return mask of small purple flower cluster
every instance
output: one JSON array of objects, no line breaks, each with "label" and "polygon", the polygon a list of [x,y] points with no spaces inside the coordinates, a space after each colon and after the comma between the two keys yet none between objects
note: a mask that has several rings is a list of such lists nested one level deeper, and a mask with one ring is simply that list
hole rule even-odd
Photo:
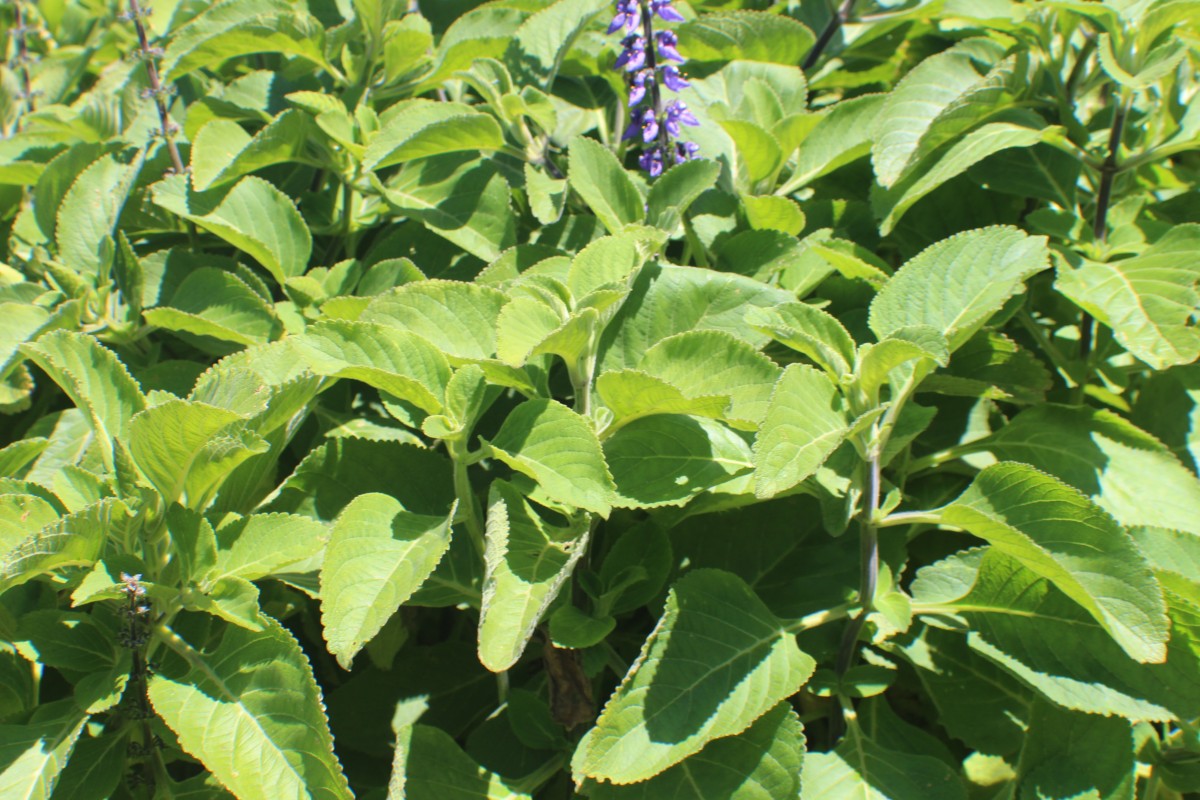
[{"label": "small purple flower cluster", "polygon": [[654,178],[664,171],[664,159],[670,152],[676,164],[697,157],[699,147],[693,142],[682,140],[682,126],[698,126],[699,122],[683,101],[674,98],[664,106],[660,86],[677,93],[690,85],[677,66],[685,61],[676,48],[678,41],[674,30],[653,31],[653,16],[669,22],[681,22],[685,19],[671,4],[672,0],[617,0],[615,16],[607,31],[611,34],[625,29],[621,53],[614,65],[628,74],[631,121],[623,136],[624,141],[640,137],[645,146],[639,160],[640,166]]}]

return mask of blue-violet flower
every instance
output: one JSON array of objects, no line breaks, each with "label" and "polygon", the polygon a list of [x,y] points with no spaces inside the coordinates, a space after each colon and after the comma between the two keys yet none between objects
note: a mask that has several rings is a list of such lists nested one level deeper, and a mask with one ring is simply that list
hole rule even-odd
[{"label": "blue-violet flower", "polygon": [[641,24],[641,11],[640,0],[618,0],[616,7],[617,12],[608,29],[608,34],[612,34],[623,27],[629,31],[633,31]]},{"label": "blue-violet flower", "polygon": [[636,35],[631,35],[622,40],[623,50],[615,63],[616,68],[623,68],[627,71],[634,72],[645,66],[647,57],[645,40],[641,37]]},{"label": "blue-violet flower", "polygon": [[683,16],[674,8],[671,5],[672,0],[650,0],[650,8],[651,12],[656,14],[665,21],[677,22],[681,22],[685,21]]}]

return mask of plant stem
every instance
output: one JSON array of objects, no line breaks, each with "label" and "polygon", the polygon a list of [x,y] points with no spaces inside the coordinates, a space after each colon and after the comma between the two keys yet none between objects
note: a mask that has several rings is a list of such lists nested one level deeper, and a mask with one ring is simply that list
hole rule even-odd
[{"label": "plant stem", "polygon": [[[30,61],[26,35],[26,26],[22,0],[16,0],[13,4],[15,13],[14,30],[16,52],[16,61],[19,66],[17,71],[20,79],[22,95],[25,106],[25,113],[30,113],[34,111],[34,95],[28,65]],[[15,124],[15,130],[19,132],[22,123],[19,116]]]},{"label": "plant stem", "polygon": [[152,95],[158,112],[162,135],[167,145],[175,173],[183,174],[186,170],[176,143],[173,138],[178,129],[171,123],[165,98],[167,93],[161,82],[156,60],[161,55],[161,51],[150,47],[142,19],[148,11],[140,7],[138,0],[129,0],[129,9],[128,16],[135,26],[139,44],[139,53],[146,66],[148,80],[150,87],[147,94]]},{"label": "plant stem", "polygon": [[857,602],[847,602],[831,608],[809,614],[790,624],[786,628],[787,632],[796,633],[812,629],[831,622],[842,620],[849,616],[851,610],[857,607]]},{"label": "plant stem", "polygon": [[661,123],[663,111],[660,88],[658,82],[657,61],[651,11],[646,0],[639,0],[641,7],[641,14],[643,34],[645,41],[646,64],[649,72],[647,82],[655,118],[660,121],[658,137],[659,143],[663,150],[663,158],[666,159],[669,148],[669,135],[666,130],[666,126]]},{"label": "plant stem", "polygon": [[[1108,142],[1106,156],[1100,167],[1100,182],[1097,193],[1095,214],[1093,222],[1093,233],[1095,241],[1101,245],[1102,253],[1107,259],[1107,215],[1110,207],[1113,184],[1119,168],[1117,159],[1129,106],[1129,97],[1123,91],[1117,100]],[[1086,361],[1090,356],[1092,348],[1094,320],[1086,310],[1080,317],[1080,350],[1081,358]]]},{"label": "plant stem", "polygon": [[860,575],[860,610],[847,627],[839,648],[835,669],[838,675],[843,675],[853,663],[855,656],[855,646],[869,615],[873,609],[873,601],[878,581],[879,563],[878,529],[875,517],[880,505],[881,470],[879,453],[872,453],[867,465],[868,479],[867,501],[868,505],[860,517],[860,550],[861,554]]},{"label": "plant stem", "polygon": [[468,462],[465,440],[451,440],[448,448],[454,465],[453,474],[454,486],[458,504],[463,516],[465,527],[478,554],[482,559],[486,553],[485,530],[476,496],[470,482],[468,471]]},{"label": "plant stem", "polygon": [[814,66],[837,32],[848,20],[853,9],[854,0],[843,0],[842,4],[824,28],[802,64],[802,68],[806,73]]}]

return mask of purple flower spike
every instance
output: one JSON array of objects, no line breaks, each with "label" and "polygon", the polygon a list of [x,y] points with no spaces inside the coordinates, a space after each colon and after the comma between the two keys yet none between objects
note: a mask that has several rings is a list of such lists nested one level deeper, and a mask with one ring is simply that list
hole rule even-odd
[{"label": "purple flower spike", "polygon": [[622,40],[623,50],[615,63],[616,68],[623,68],[627,71],[634,72],[643,68],[646,62],[645,41],[641,36],[631,35]]},{"label": "purple flower spike", "polygon": [[618,11],[608,29],[608,34],[612,34],[624,27],[627,31],[634,31],[641,22],[641,8],[639,0],[618,0],[616,7]]},{"label": "purple flower spike", "polygon": [[659,131],[659,123],[652,108],[646,108],[642,114],[642,137],[644,142],[649,143],[654,141],[658,135]]},{"label": "purple flower spike", "polygon": [[657,45],[659,54],[662,58],[684,64],[685,60],[676,48],[678,42],[676,34],[670,30],[663,30],[655,33],[655,38]]},{"label": "purple flower spike", "polygon": [[672,91],[678,92],[690,86],[690,82],[683,77],[678,68],[672,65],[667,65],[662,68],[662,83]]},{"label": "purple flower spike", "polygon": [[667,106],[664,123],[668,133],[673,137],[679,137],[681,133],[680,123],[691,126],[699,126],[699,121],[682,101],[674,100]]},{"label": "purple flower spike", "polygon": [[634,74],[631,83],[629,91],[629,106],[632,108],[641,102],[645,97],[647,89],[646,85],[646,81],[649,74],[649,70],[643,70]]},{"label": "purple flower spike", "polygon": [[681,164],[686,161],[695,159],[698,155],[699,151],[699,146],[693,142],[685,142],[681,141],[676,143],[675,150],[675,164]]},{"label": "purple flower spike", "polygon": [[663,171],[663,155],[660,147],[655,146],[647,149],[639,156],[639,166],[652,177],[658,177]]},{"label": "purple flower spike", "polygon": [[650,5],[651,13],[656,13],[663,21],[680,22],[685,21],[684,17],[675,9],[671,5],[672,0],[650,0]]}]

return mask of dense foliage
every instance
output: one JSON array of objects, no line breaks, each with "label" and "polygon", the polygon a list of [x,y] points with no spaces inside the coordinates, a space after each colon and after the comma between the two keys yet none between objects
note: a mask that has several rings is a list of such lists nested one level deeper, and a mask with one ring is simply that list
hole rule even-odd
[{"label": "dense foliage", "polygon": [[8,47],[0,94],[0,798],[256,798],[810,800],[1175,800],[1200,789],[1200,142],[1200,3],[1195,0],[847,0],[833,10],[825,0],[155,0],[11,0],[0,9]]}]

